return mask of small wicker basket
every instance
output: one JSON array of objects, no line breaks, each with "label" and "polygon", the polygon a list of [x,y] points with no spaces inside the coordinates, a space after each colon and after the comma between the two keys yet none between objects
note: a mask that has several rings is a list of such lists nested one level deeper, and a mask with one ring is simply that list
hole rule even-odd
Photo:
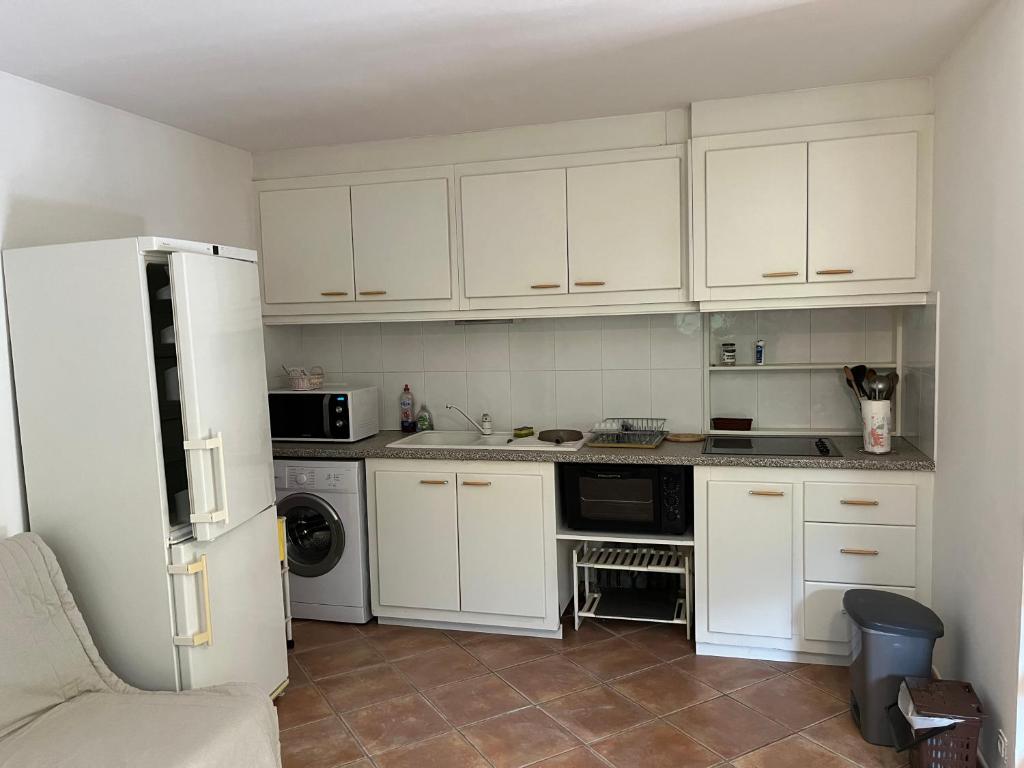
[{"label": "small wicker basket", "polygon": [[306,369],[296,368],[287,368],[289,388],[294,391],[301,391],[316,390],[322,387],[325,377],[323,368],[319,366],[312,366],[307,373]]}]

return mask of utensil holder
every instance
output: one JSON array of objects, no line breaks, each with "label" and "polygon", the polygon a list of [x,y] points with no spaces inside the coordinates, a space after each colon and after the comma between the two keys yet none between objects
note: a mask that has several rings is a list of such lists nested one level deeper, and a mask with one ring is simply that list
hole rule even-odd
[{"label": "utensil holder", "polygon": [[891,407],[891,401],[887,400],[860,400],[863,434],[863,449],[866,453],[879,454],[885,454],[891,452],[891,432],[892,428]]}]

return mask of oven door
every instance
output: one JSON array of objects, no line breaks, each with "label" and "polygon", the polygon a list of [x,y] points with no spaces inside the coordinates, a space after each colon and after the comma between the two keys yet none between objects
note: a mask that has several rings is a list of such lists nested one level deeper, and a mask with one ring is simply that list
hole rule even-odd
[{"label": "oven door", "polygon": [[657,468],[640,468],[615,465],[577,468],[566,465],[572,477],[566,484],[567,491],[573,495],[573,501],[566,505],[569,526],[577,529],[616,532],[659,532],[661,528],[659,477]]},{"label": "oven door", "polygon": [[323,393],[312,392],[308,393],[269,393],[271,437],[278,440],[322,440],[330,437],[327,425],[329,395]]}]

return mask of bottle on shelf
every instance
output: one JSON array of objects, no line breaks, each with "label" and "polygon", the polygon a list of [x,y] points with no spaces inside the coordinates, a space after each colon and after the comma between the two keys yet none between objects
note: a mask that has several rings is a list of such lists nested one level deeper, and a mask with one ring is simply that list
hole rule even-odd
[{"label": "bottle on shelf", "polygon": [[402,432],[409,433],[413,433],[417,431],[417,423],[414,414],[414,401],[413,394],[408,384],[406,384],[399,398],[400,416],[400,427]]}]

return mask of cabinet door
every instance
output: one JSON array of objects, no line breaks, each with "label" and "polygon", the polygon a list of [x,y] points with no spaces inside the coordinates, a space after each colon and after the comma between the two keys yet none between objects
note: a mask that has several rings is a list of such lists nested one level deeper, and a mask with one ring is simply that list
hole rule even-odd
[{"label": "cabinet door", "polygon": [[807,180],[806,143],[787,144],[708,151],[705,156],[706,282],[708,287],[737,286],[805,282],[806,266]]},{"label": "cabinet door", "polygon": [[355,281],[358,301],[437,299],[451,298],[451,284],[447,179],[429,179],[425,180],[362,185],[351,188]]},{"label": "cabinet door", "polygon": [[570,290],[574,293],[681,288],[680,163],[677,158],[662,159],[568,168],[567,175],[568,245]]},{"label": "cabinet door", "polygon": [[519,616],[540,617],[545,616],[545,571],[542,486],[541,477],[524,475],[460,474],[458,478],[458,512],[460,579],[463,611]]},{"label": "cabinet door", "polygon": [[261,192],[259,197],[262,238],[262,261],[265,301],[269,303],[353,301],[354,297],[351,216],[349,187],[324,188],[272,191]]},{"label": "cabinet door", "polygon": [[917,192],[917,133],[907,133],[810,142],[808,159],[809,175],[808,261],[810,282],[914,278],[916,270]]},{"label": "cabinet door", "polygon": [[566,173],[564,169],[556,169],[462,177],[461,184],[463,254],[465,268],[467,297],[489,297],[567,293]]},{"label": "cabinet door", "polygon": [[713,481],[708,483],[708,627],[710,631],[745,635],[787,638],[792,636],[793,580],[792,543],[793,530],[792,484],[727,482]]},{"label": "cabinet door", "polygon": [[850,638],[850,622],[842,606],[842,600],[845,592],[851,589],[866,588],[899,594],[915,600],[917,591],[913,588],[881,586],[868,586],[856,584],[843,584],[806,582],[804,601],[804,638],[808,640],[817,640],[837,642],[848,642]]},{"label": "cabinet door", "polygon": [[437,472],[376,471],[375,476],[378,595],[381,605],[446,610],[459,610],[459,560],[455,473]]}]

